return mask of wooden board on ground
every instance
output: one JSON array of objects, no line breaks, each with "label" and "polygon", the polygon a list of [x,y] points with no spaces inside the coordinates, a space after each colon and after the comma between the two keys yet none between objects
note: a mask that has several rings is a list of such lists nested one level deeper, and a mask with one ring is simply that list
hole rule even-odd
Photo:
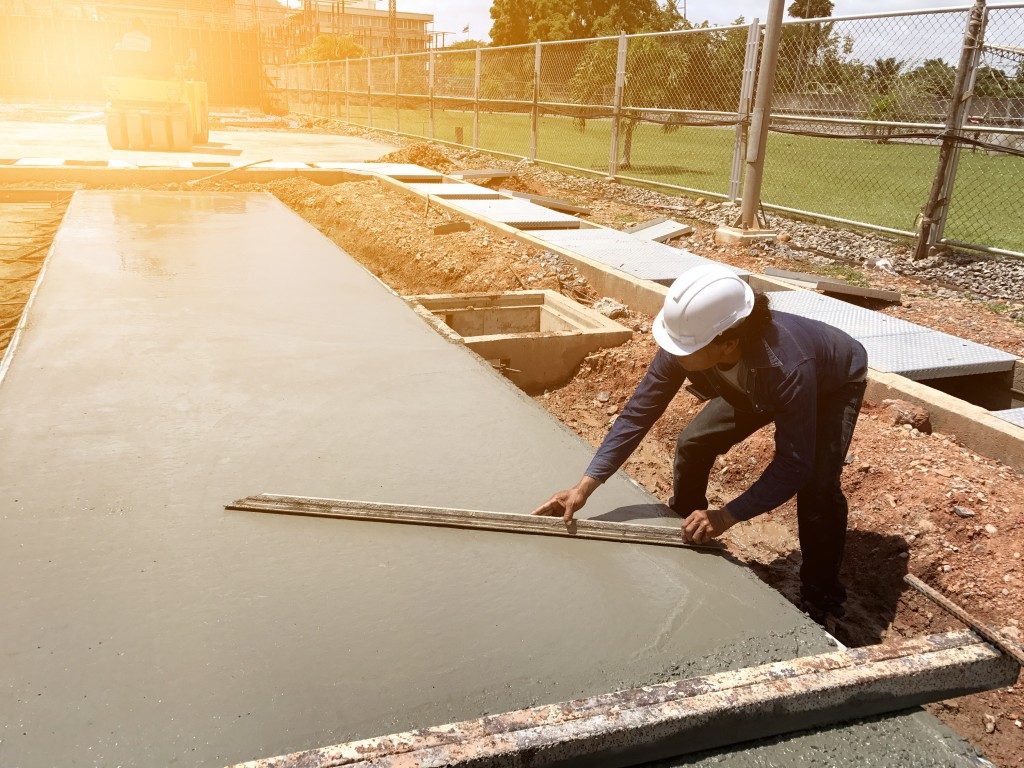
[{"label": "wooden board on ground", "polygon": [[553,210],[577,215],[588,216],[593,212],[589,209],[554,197],[503,189],[499,191],[517,198],[523,199]]},{"label": "wooden board on ground", "polygon": [[853,285],[837,278],[827,277],[810,273],[796,272],[769,267],[764,271],[767,276],[780,278],[800,287],[818,291],[838,298],[851,297],[865,298],[894,303],[901,303],[901,294],[896,291]]},{"label": "wooden board on ground", "polygon": [[692,234],[695,230],[691,225],[666,217],[659,217],[649,221],[636,224],[626,227],[624,231],[647,240],[664,243],[681,236]]},{"label": "wooden board on ground", "polygon": [[495,168],[489,169],[478,169],[458,171],[449,174],[452,178],[463,179],[461,180],[477,179],[504,180],[512,177],[514,173],[505,169]]},{"label": "wooden board on ground", "polygon": [[818,291],[838,298],[851,297],[865,298],[892,303],[901,303],[901,294],[897,291],[852,285],[847,283],[830,280],[820,280],[816,287]]}]

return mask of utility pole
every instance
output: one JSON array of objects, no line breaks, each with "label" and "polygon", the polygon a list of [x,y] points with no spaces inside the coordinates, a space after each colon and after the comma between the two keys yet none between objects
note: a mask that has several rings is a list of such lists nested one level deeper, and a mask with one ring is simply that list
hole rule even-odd
[{"label": "utility pole", "polygon": [[771,117],[772,100],[784,11],[784,0],[770,0],[758,77],[756,94],[749,133],[745,165],[745,173],[740,216],[732,227],[720,226],[715,235],[717,242],[743,244],[759,240],[774,240],[778,232],[761,229],[758,214],[763,177],[766,147]]},{"label": "utility pole", "polygon": [[932,250],[938,247],[942,238],[958,167],[960,147],[958,141],[960,132],[969,115],[977,71],[981,55],[987,18],[986,0],[976,0],[969,15],[946,122],[939,153],[938,165],[929,197],[921,213],[919,221],[919,236],[913,259],[920,259],[930,255]]}]

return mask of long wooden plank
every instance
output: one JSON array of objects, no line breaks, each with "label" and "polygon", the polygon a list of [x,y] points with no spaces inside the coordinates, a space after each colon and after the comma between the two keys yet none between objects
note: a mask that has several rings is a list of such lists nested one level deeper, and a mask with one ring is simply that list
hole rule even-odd
[{"label": "long wooden plank", "polygon": [[588,216],[592,213],[591,209],[554,197],[510,190],[500,189],[499,191],[516,198],[527,200],[536,204],[561,212],[584,216]]},{"label": "long wooden plank", "polygon": [[912,574],[905,574],[904,581],[976,632],[981,637],[1012,658],[1024,668],[1024,652],[1021,648],[1004,637],[993,628],[979,620],[965,609],[925,583]]},{"label": "long wooden plank", "polygon": [[724,551],[724,546],[717,542],[700,545],[687,543],[682,538],[680,527],[578,519],[566,526],[561,517],[545,517],[497,512],[390,504],[366,501],[340,500],[268,494],[260,494],[238,500],[226,506],[227,510],[250,511],[441,527],[497,531],[509,533],[540,535],[719,551]]},{"label": "long wooden plank", "polygon": [[1015,681],[1019,668],[971,633],[963,631],[906,640],[896,645],[852,649],[589,697],[581,699],[253,761],[236,768],[405,768],[433,766],[501,768],[508,766],[626,766],[902,709],[956,695],[999,687]]}]

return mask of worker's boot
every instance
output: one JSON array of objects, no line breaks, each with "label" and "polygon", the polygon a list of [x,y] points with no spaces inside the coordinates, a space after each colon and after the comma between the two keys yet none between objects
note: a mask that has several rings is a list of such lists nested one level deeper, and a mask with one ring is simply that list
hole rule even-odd
[{"label": "worker's boot", "polygon": [[837,589],[827,594],[813,587],[803,586],[801,592],[800,609],[810,617],[815,622],[824,626],[831,619],[841,619],[845,614],[845,603],[846,599],[845,588],[840,584]]}]

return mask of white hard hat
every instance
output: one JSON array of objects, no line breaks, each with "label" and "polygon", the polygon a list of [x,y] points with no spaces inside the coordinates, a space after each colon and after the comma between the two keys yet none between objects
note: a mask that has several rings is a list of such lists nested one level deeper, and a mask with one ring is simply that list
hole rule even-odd
[{"label": "white hard hat", "polygon": [[674,281],[667,294],[662,311],[657,316],[652,326],[653,336],[660,347],[677,356],[693,354],[709,344],[720,334],[750,315],[754,306],[754,292],[733,270],[718,264],[708,264],[691,268]]}]

